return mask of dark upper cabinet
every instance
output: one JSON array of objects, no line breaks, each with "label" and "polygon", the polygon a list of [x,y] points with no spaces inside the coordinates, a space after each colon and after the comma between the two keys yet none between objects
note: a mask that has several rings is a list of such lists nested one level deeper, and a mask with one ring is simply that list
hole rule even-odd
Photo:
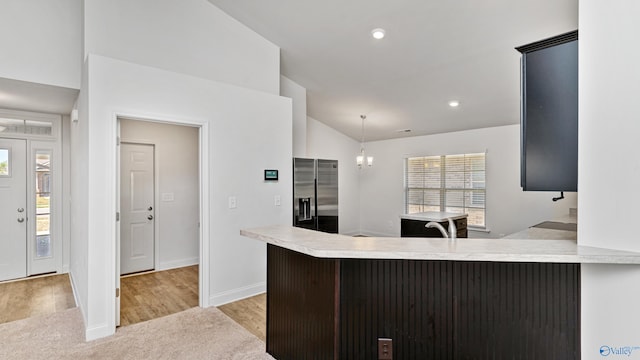
[{"label": "dark upper cabinet", "polygon": [[521,185],[524,191],[577,191],[578,164],[578,30],[516,48],[522,54],[521,63],[521,99],[522,103],[521,126]]}]

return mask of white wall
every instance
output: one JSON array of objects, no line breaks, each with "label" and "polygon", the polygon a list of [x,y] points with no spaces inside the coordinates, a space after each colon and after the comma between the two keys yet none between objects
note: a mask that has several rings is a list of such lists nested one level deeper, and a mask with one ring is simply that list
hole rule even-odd
[{"label": "white wall", "polygon": [[[264,244],[239,236],[239,229],[270,224],[289,224],[291,211],[291,100],[285,98],[94,55],[88,56],[88,118],[83,109],[80,123],[88,122],[88,158],[83,159],[88,169],[86,196],[88,203],[83,213],[74,213],[78,222],[88,224],[88,288],[85,308],[86,336],[88,340],[114,333],[115,237],[115,141],[117,116],[202,124],[203,129],[203,149],[202,168],[205,175],[202,193],[204,253],[210,260],[210,269],[204,268],[207,293],[205,297],[214,305],[264,291],[265,287],[266,253]],[[280,169],[280,182],[264,183],[263,169]],[[228,209],[228,196],[237,197],[237,209]],[[281,195],[281,206],[274,206],[274,195]]]},{"label": "white wall", "polygon": [[[1,97],[12,103],[12,107],[27,110],[43,111],[42,106],[60,108],[51,98],[44,102],[32,103],[34,98],[39,99],[42,95],[42,86],[36,84],[55,85],[57,90],[48,89],[48,93],[57,99],[66,98],[71,90],[65,88],[77,89],[81,88],[82,58],[82,0],[5,0],[1,2],[0,23],[0,78],[19,80],[28,83],[21,83],[21,87],[32,88],[39,91],[22,96],[14,94],[8,89],[0,89]],[[70,266],[70,256],[71,220],[69,216],[71,204],[70,167],[70,123],[65,113],[63,117],[62,128],[62,160],[63,164],[62,185],[62,271],[68,271]],[[74,223],[74,233],[82,234],[84,225]],[[76,273],[77,281],[83,281],[81,274]],[[74,253],[83,252],[80,247],[75,247]],[[81,157],[82,153],[71,155],[75,158]],[[87,145],[78,140],[77,146]],[[73,206],[79,206],[82,198]],[[78,258],[77,263],[83,262]],[[49,112],[53,110],[43,110]]]},{"label": "white wall", "polygon": [[71,168],[70,155],[71,139],[70,141],[71,122],[70,117],[66,115],[62,117],[62,127],[61,131],[62,135],[61,143],[62,147],[62,223],[62,254],[63,258],[62,267],[62,271],[66,273],[69,272],[70,262],[70,253],[71,223],[70,215],[71,197]]},{"label": "white wall", "polygon": [[361,226],[364,234],[379,236],[400,236],[400,214],[404,213],[404,159],[411,156],[421,156],[487,152],[486,163],[486,225],[491,237],[499,237],[522,230],[537,223],[567,214],[570,207],[576,207],[576,195],[569,193],[565,194],[566,199],[555,203],[550,199],[560,194],[545,192],[523,192],[520,186],[520,140],[519,125],[506,126],[382,141],[366,143],[366,152],[374,157],[374,166],[362,174],[360,181],[360,200]]},{"label": "white wall", "polygon": [[293,106],[293,124],[292,128],[293,132],[293,148],[293,157],[307,157],[306,153],[307,139],[307,114],[306,89],[286,77],[281,76],[280,89],[280,95],[291,98]]},{"label": "white wall", "polygon": [[111,0],[107,1],[85,0],[85,56],[92,53],[168,70],[272,93],[279,94],[279,48],[235,20],[205,0]]},{"label": "white wall", "polygon": [[355,157],[359,151],[359,143],[343,134],[309,117],[307,123],[307,148],[306,153],[308,158],[317,158],[338,160],[339,224],[339,232],[343,234],[356,235],[361,233],[359,219],[360,210],[359,203],[360,191],[358,182],[360,173],[355,161]]},{"label": "white wall", "polygon": [[88,198],[89,186],[87,181],[89,173],[89,141],[88,136],[89,132],[88,119],[88,89],[89,77],[87,64],[83,66],[81,90],[77,102],[79,121],[71,124],[69,143],[69,180],[70,195],[68,199],[70,211],[69,215],[70,223],[70,240],[69,270],[77,305],[82,310],[85,327],[88,327],[89,286],[89,266],[88,262],[89,240],[88,236],[89,232],[88,215],[89,203]]},{"label": "white wall", "polygon": [[[579,62],[579,216],[578,241],[580,245],[635,251],[640,251],[640,244],[635,226],[638,216],[640,166],[634,158],[638,144],[640,109],[635,105],[640,91],[640,49],[636,46],[640,25],[637,18],[640,13],[640,3],[634,0],[617,0],[611,1],[581,0],[579,8]],[[581,265],[581,311],[582,359],[601,359],[600,347],[640,347],[640,312],[637,307],[640,297],[640,265]],[[640,358],[640,348],[628,356],[615,356],[634,359]]]},{"label": "white wall", "polygon": [[[265,291],[265,245],[239,236],[239,228],[290,222],[291,206],[291,99],[279,98],[279,48],[225,14],[205,0],[172,0],[106,1],[84,0],[84,53],[86,57],[79,107],[81,119],[71,132],[72,167],[71,172],[74,200],[71,205],[72,219],[71,268],[86,326],[86,339],[92,339],[112,334],[115,329],[115,300],[113,296],[115,281],[115,125],[117,116],[195,124],[202,126],[200,143],[202,148],[201,231],[204,237],[199,255],[209,259],[211,266],[201,263],[202,294],[200,300],[203,305],[222,303]],[[263,169],[280,169],[279,183],[263,183]],[[229,196],[237,197],[237,209],[228,209]],[[274,206],[275,195],[281,195],[281,207]]]},{"label": "white wall", "polygon": [[[199,139],[198,128],[189,126],[181,126],[162,123],[120,119],[121,141],[154,145],[155,165],[155,218],[156,230],[155,235],[158,246],[156,253],[155,270],[162,270],[195,264],[199,262]],[[171,194],[172,200],[165,200],[162,194]]]},{"label": "white wall", "polygon": [[640,30],[636,17],[640,12],[640,3],[636,1],[615,0],[604,3],[596,1],[580,1],[579,94],[579,137],[580,241],[581,245],[602,246],[617,249],[640,251],[637,230],[632,226],[617,226],[614,233],[610,227],[600,224],[605,216],[620,224],[633,224],[637,221],[638,211],[636,204],[640,203],[640,193],[637,189],[640,176],[640,165],[632,160],[638,150],[638,135],[640,131],[640,109],[635,105],[640,91],[640,48],[628,45],[634,43]]},{"label": "white wall", "polygon": [[0,77],[76,89],[80,88],[82,62],[81,39],[81,0],[3,0],[0,15],[0,43],[2,47],[0,58]]}]

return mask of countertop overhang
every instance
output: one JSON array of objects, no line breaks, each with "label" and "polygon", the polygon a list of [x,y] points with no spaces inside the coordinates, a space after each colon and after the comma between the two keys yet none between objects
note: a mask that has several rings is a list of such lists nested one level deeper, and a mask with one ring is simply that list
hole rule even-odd
[{"label": "countertop overhang", "polygon": [[640,253],[635,252],[580,246],[574,240],[507,239],[479,239],[469,238],[452,240],[436,238],[355,237],[337,234],[331,234],[285,225],[273,225],[264,227],[240,230],[241,235],[304,254],[320,258],[385,259],[428,260],[512,262],[577,263],[610,264],[640,264]]}]

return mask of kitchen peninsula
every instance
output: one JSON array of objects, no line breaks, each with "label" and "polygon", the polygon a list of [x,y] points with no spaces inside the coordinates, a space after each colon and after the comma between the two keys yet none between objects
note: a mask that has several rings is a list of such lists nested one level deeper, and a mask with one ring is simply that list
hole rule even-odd
[{"label": "kitchen peninsula", "polygon": [[340,359],[377,359],[379,338],[391,339],[393,359],[482,358],[509,358],[532,359],[551,358],[580,359],[580,263],[640,264],[640,253],[577,246],[574,240],[483,239],[381,238],[354,237],[324,233],[288,226],[272,226],[241,231],[241,235],[267,242],[267,351],[279,360],[307,358]]}]

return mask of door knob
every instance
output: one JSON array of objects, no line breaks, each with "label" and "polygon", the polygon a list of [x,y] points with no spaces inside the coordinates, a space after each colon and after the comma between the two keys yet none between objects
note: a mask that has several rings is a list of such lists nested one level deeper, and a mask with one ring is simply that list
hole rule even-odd
[{"label": "door knob", "polygon": [[153,215],[148,215],[147,219],[149,220],[153,220]]},{"label": "door knob", "polygon": [[17,220],[19,223],[23,223],[24,222],[24,218],[18,218]]},{"label": "door knob", "polygon": [[19,208],[18,207],[17,212],[21,213],[24,212],[24,208]]},{"label": "door knob", "polygon": [[148,211],[152,211],[153,209],[152,205],[151,207],[150,205],[148,208]]}]

